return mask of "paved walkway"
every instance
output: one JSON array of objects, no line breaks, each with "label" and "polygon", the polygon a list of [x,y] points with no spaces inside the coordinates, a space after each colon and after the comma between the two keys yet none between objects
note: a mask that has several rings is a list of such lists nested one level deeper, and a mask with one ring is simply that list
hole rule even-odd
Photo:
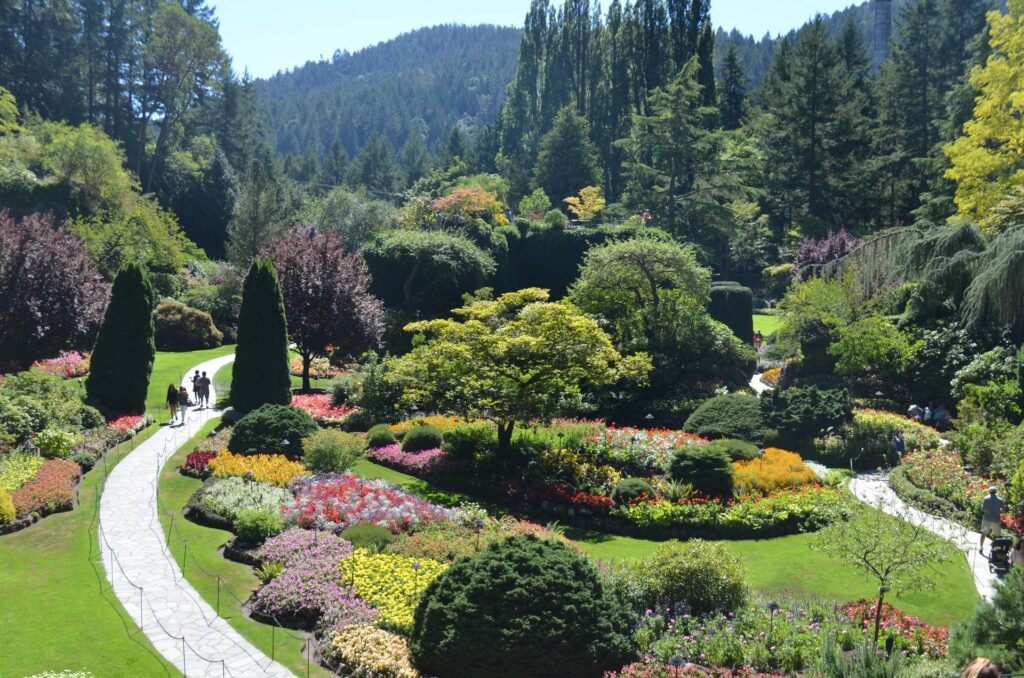
[{"label": "paved walkway", "polygon": [[[101,499],[99,528],[102,560],[115,593],[123,606],[161,654],[187,676],[235,677],[288,676],[294,675],[257,649],[221,619],[184,578],[166,546],[165,536],[158,519],[156,487],[163,464],[208,421],[220,415],[220,411],[189,408],[186,424],[173,428],[165,426],[135,449],[114,468],[106,482]],[[221,367],[234,359],[233,355],[209,361],[195,367],[211,376]],[[211,402],[217,402],[211,386]]]},{"label": "paved walkway", "polygon": [[761,381],[761,373],[755,373],[749,383],[750,386],[755,392],[759,396],[766,391],[771,390],[774,388]]},{"label": "paved walkway", "polygon": [[923,526],[930,531],[951,542],[963,552],[972,571],[975,584],[980,596],[991,601],[995,592],[996,576],[989,571],[988,557],[978,553],[980,534],[952,521],[929,514],[912,507],[903,502],[890,487],[886,474],[877,472],[858,474],[850,483],[851,492],[859,499],[886,512],[911,521],[915,524]]}]

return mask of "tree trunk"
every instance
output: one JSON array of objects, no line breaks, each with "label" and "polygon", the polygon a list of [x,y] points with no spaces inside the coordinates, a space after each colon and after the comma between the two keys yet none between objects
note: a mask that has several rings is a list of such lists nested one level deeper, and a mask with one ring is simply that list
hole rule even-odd
[{"label": "tree trunk", "polygon": [[512,435],[515,424],[515,422],[510,422],[506,424],[498,423],[498,452],[500,456],[510,451]]},{"label": "tree trunk", "polygon": [[880,632],[880,625],[882,614],[883,601],[885,593],[882,589],[879,593],[875,618],[873,641],[875,646],[877,647],[878,640]]},{"label": "tree trunk", "polygon": [[303,391],[308,392],[311,390],[310,374],[310,370],[312,355],[308,353],[302,353],[302,387]]}]

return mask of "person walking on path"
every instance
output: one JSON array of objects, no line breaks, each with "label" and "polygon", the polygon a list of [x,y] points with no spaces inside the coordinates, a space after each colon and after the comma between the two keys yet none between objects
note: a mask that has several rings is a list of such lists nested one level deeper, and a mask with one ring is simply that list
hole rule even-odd
[{"label": "person walking on path", "polygon": [[1001,515],[1005,506],[1004,500],[997,495],[998,489],[994,486],[990,487],[988,496],[982,501],[982,520],[980,532],[980,540],[979,553],[983,552],[983,548],[986,537],[993,538],[1001,536]]},{"label": "person walking on path", "polygon": [[202,408],[209,408],[209,398],[211,381],[204,370],[199,380],[199,395],[197,399],[198,402]]},{"label": "person walking on path", "polygon": [[178,391],[172,383],[168,387],[166,397],[166,403],[170,413],[169,425],[173,425],[177,417],[178,409]]},{"label": "person walking on path", "polygon": [[196,370],[191,378],[192,389],[194,400],[197,404],[200,402],[201,392],[201,376],[199,370]]}]

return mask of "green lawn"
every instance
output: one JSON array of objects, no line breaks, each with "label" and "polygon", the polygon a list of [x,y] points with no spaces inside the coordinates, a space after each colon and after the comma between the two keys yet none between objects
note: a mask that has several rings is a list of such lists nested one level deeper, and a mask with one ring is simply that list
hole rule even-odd
[{"label": "green lawn", "polygon": [[753,323],[755,331],[760,331],[766,338],[778,329],[780,322],[778,316],[769,314],[755,314],[753,316]]},{"label": "green lawn", "polygon": [[[218,406],[225,407],[229,404],[228,396],[232,378],[232,364],[229,363],[217,371],[213,377],[213,385],[218,398]],[[331,379],[311,379],[311,387],[315,389],[329,389],[330,385]],[[302,377],[290,376],[292,389],[299,389],[302,385]],[[293,350],[290,357],[297,357]]]},{"label": "green lawn", "polygon": [[[219,552],[220,547],[231,537],[231,532],[199,526],[183,518],[182,510],[191,495],[202,485],[201,481],[181,475],[177,469],[197,441],[208,434],[217,424],[216,420],[211,422],[173,456],[168,461],[161,474],[160,487],[161,522],[167,535],[171,551],[184,572],[186,578],[207,602],[240,633],[268,656],[274,656],[276,660],[300,676],[306,676],[307,661],[303,654],[305,641],[301,633],[255,622],[242,614],[242,605],[260,585],[250,567],[225,559]],[[326,677],[332,675],[313,662],[309,662],[309,675]],[[174,531],[170,529],[169,513],[174,516]],[[221,581],[218,604],[218,577]],[[185,544],[182,538],[188,542],[186,561]]]},{"label": "green lawn", "polygon": [[[812,535],[794,535],[768,540],[746,540],[721,542],[741,557],[746,567],[748,579],[755,589],[774,596],[794,596],[846,601],[873,597],[877,589],[851,567],[809,548]],[[966,560],[950,545],[951,562],[944,566],[935,590],[893,599],[894,604],[932,624],[947,625],[964,618],[973,611],[978,598]],[[606,561],[620,561],[642,557],[652,552],[660,542],[568,528],[566,535],[577,542],[593,557]],[[471,498],[436,488],[422,480],[363,459],[355,464],[354,471],[363,477],[384,479],[402,486],[417,495],[442,504],[454,505]]]},{"label": "green lawn", "polygon": [[147,410],[159,423],[167,422],[168,414],[165,403],[168,384],[180,385],[186,374],[197,365],[208,360],[233,353],[235,349],[235,345],[226,345],[217,348],[205,350],[188,352],[158,352],[156,358],[147,396]]},{"label": "green lawn", "polygon": [[[100,563],[97,528],[98,500],[104,473],[102,464],[85,476],[79,487],[79,506],[76,510],[47,517],[32,527],[0,538],[0,637],[4,640],[0,654],[0,675],[16,678],[48,670],[88,670],[103,677],[176,676],[182,675],[158,654],[123,609],[108,585],[104,568]],[[108,454],[108,468],[112,466],[134,447],[127,443]],[[134,444],[152,434],[157,428],[151,427]]]}]

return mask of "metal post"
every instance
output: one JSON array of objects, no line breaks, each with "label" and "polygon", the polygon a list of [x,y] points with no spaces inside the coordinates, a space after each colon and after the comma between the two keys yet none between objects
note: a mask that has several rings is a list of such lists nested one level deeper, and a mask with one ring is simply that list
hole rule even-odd
[{"label": "metal post", "polygon": [[183,675],[187,678],[186,648],[186,643],[184,635],[182,638],[182,651],[183,655],[182,660]]},{"label": "metal post", "polygon": [[276,625],[272,625],[272,658],[271,656],[272,662],[275,658],[276,644]]},{"label": "metal post", "polygon": [[216,605],[217,615],[220,616],[220,596],[221,578],[217,575],[217,592]]},{"label": "metal post", "polygon": [[182,563],[182,576],[184,579],[185,573],[185,568],[187,561],[188,544],[187,541],[184,541],[184,551]]},{"label": "metal post", "polygon": [[139,625],[141,631],[144,627],[143,621],[144,617],[143,615],[144,611],[143,590],[142,588],[139,589],[140,599],[140,616],[139,621],[140,619]]}]

